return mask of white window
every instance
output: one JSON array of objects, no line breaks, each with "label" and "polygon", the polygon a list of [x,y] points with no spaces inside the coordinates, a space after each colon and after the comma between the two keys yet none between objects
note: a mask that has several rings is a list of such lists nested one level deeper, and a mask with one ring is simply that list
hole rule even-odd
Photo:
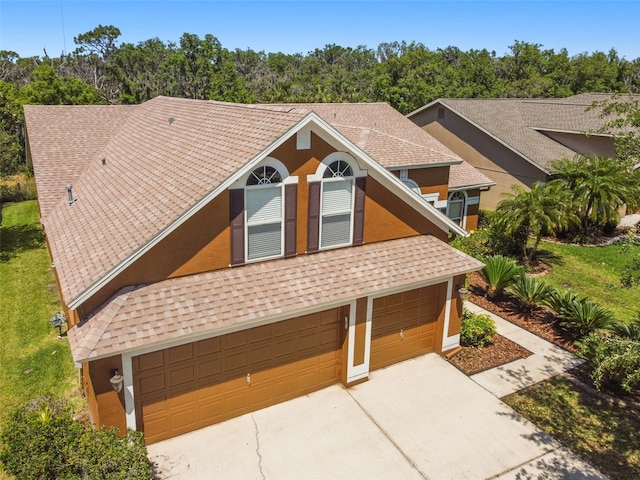
[{"label": "white window", "polygon": [[323,175],[321,205],[320,248],[327,248],[352,244],[353,180],[353,172],[350,165],[341,159],[329,164]]},{"label": "white window", "polygon": [[283,189],[279,172],[272,166],[263,166],[254,170],[247,180],[246,197],[246,260],[264,259],[283,255]]},{"label": "white window", "polygon": [[463,220],[465,212],[465,196],[463,192],[458,191],[450,194],[447,204],[447,216],[459,225],[464,227]]}]

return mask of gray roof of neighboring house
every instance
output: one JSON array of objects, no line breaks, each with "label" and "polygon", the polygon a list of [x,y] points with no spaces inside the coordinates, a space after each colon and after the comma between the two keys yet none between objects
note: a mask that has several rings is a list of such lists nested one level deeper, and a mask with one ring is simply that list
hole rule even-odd
[{"label": "gray roof of neighboring house", "polygon": [[[41,202],[42,221],[48,236],[65,302],[73,301],[106,275],[140,252],[236,173],[247,163],[271,148],[313,113],[383,167],[460,164],[461,159],[390,106],[382,103],[360,104],[246,105],[162,97],[158,97],[143,104],[129,107],[25,106],[25,117],[31,155]],[[74,206],[67,206],[65,184],[73,184]]]},{"label": "gray roof of neighboring house", "polygon": [[604,121],[598,109],[588,109],[594,102],[609,99],[611,94],[588,93],[565,98],[543,99],[459,99],[441,98],[409,114],[409,118],[428,108],[440,104],[450,109],[546,172],[548,172],[552,161],[564,157],[572,157],[577,153],[545,135],[543,131],[583,134],[593,134],[602,127]]}]

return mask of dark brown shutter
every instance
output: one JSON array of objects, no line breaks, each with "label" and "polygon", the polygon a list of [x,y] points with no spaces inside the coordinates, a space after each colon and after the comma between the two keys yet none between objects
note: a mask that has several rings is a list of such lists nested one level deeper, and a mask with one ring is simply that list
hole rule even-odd
[{"label": "dark brown shutter", "polygon": [[229,191],[230,195],[230,220],[231,242],[231,265],[236,265],[243,264],[245,255],[244,240],[244,189],[234,189]]},{"label": "dark brown shutter", "polygon": [[353,226],[353,245],[360,245],[364,243],[363,235],[364,225],[364,209],[365,201],[366,181],[366,177],[358,177],[355,181],[354,215]]},{"label": "dark brown shutter", "polygon": [[321,182],[309,183],[308,216],[307,248],[307,252],[317,252],[319,248],[320,204]]},{"label": "dark brown shutter", "polygon": [[297,221],[297,184],[287,184],[285,187],[285,212],[284,210],[285,221],[284,232],[285,230],[284,253],[286,259],[296,255]]}]

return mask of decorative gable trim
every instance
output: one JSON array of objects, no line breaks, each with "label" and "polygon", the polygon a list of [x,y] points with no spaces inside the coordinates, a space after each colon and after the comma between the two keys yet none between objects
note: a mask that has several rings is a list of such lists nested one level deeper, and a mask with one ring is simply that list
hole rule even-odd
[{"label": "decorative gable trim", "polygon": [[247,175],[262,161],[268,157],[270,153],[282,145],[298,132],[304,129],[310,129],[328,143],[338,150],[344,151],[352,155],[358,161],[366,164],[368,173],[439,228],[446,232],[453,232],[459,235],[468,236],[466,231],[451,221],[434,207],[426,203],[400,184],[397,178],[315,113],[311,112],[301,120],[294,124],[278,138],[246,163],[232,175],[214,188],[199,201],[186,211],[175,221],[162,230],[148,242],[140,247],[101,278],[68,303],[69,309],[76,309],[169,235],[180,227],[212,200],[231,187],[241,178]]}]

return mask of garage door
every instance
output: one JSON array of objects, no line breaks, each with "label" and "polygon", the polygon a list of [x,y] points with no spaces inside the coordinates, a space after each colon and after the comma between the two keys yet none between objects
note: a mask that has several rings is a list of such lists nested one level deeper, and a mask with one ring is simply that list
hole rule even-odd
[{"label": "garage door", "polygon": [[134,393],[136,409],[137,428],[145,432],[148,444],[159,441],[305,394],[338,382],[340,377],[340,348],[343,329],[337,309],[323,312],[139,356],[133,358]]},{"label": "garage door", "polygon": [[437,291],[438,287],[434,285],[381,298],[375,299],[373,303],[372,318],[372,336],[370,366],[370,370],[381,368],[416,356],[434,351],[435,345],[435,333],[438,314],[438,298]]}]

